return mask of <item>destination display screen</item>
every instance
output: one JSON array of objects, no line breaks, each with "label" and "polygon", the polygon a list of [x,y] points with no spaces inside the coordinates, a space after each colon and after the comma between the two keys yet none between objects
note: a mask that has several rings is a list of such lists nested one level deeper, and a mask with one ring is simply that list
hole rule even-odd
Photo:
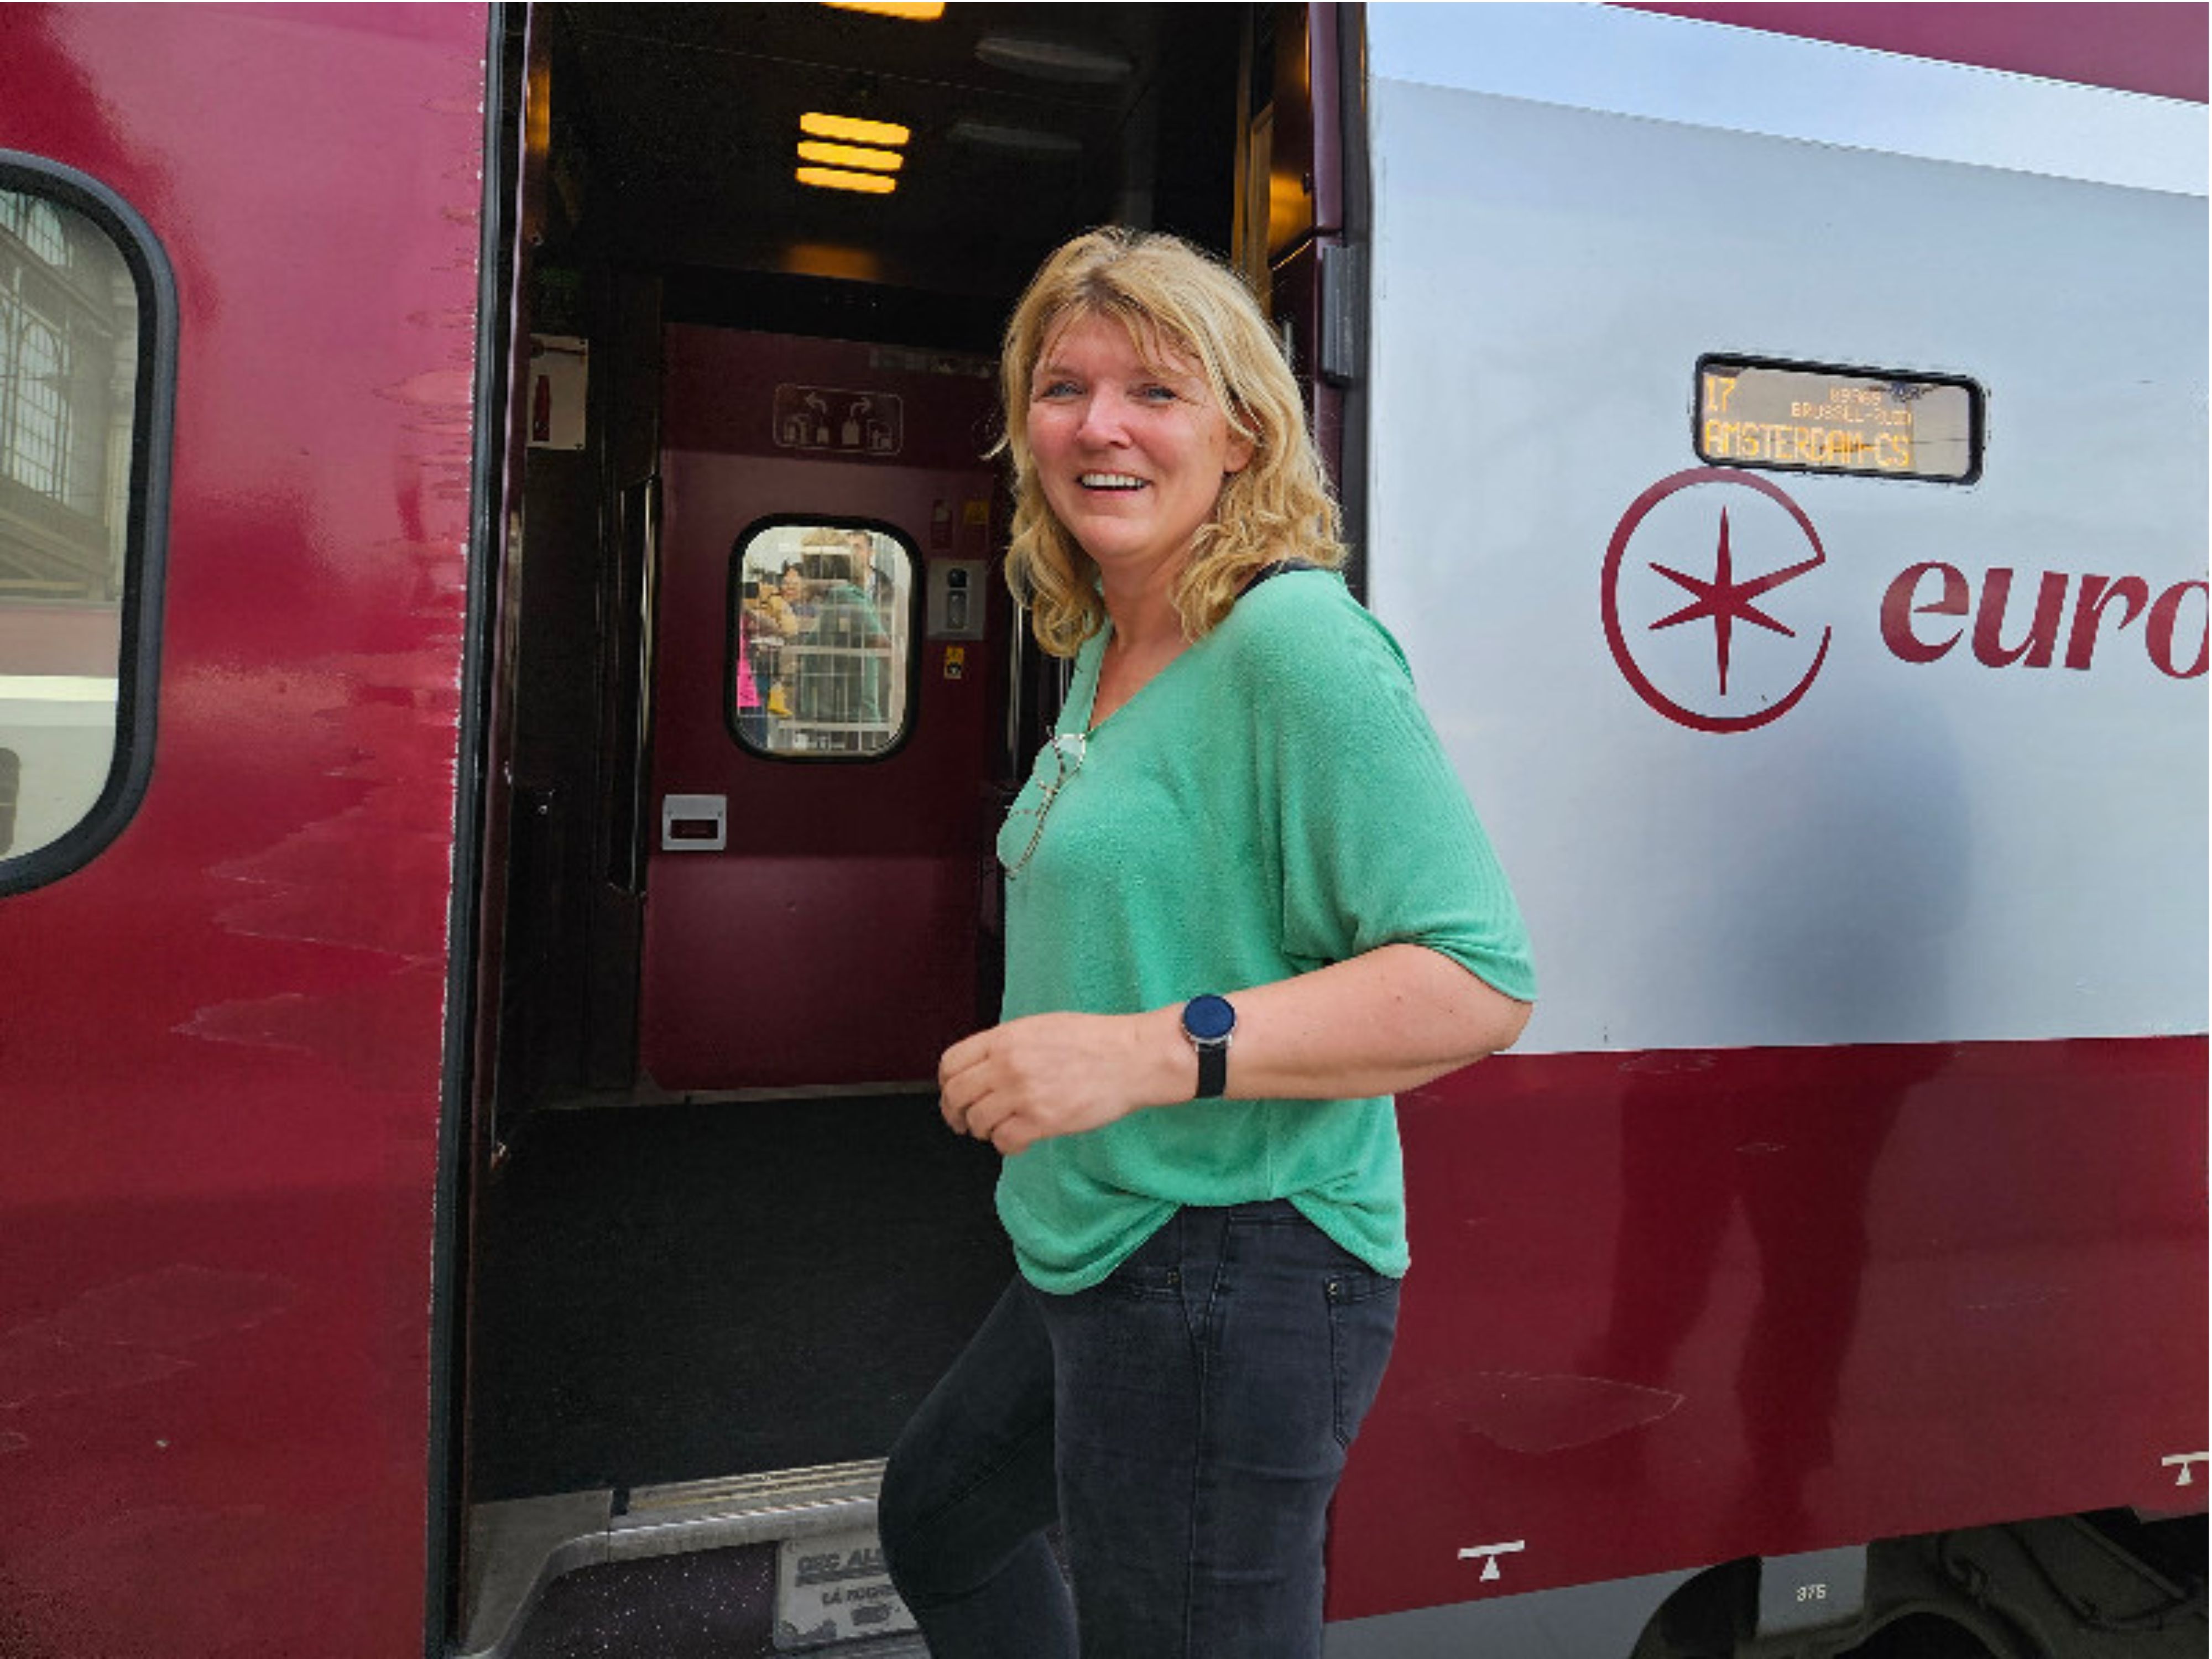
[{"label": "destination display screen", "polygon": [[1965,380],[1859,370],[1707,358],[1698,364],[1694,428],[1696,452],[1706,463],[1820,472],[1967,482],[1979,475],[1981,462],[1978,388]]}]

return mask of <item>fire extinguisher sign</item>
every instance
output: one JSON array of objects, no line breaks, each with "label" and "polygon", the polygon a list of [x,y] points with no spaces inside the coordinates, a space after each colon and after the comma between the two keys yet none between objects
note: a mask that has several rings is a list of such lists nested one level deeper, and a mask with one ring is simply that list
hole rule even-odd
[{"label": "fire extinguisher sign", "polygon": [[578,451],[585,448],[588,360],[588,343],[580,337],[544,335],[532,335],[528,362],[527,446],[532,448]]}]

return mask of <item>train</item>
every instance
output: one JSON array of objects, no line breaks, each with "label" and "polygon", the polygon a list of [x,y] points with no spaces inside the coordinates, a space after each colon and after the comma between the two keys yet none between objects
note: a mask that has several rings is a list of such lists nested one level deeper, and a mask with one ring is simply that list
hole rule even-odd
[{"label": "train", "polygon": [[2201,5],[13,5],[0,12],[0,1653],[10,1659],[921,1654],[872,1535],[881,1458],[1011,1271],[990,1203],[997,1158],[938,1121],[936,1056],[997,1009],[1002,891],[992,836],[1066,689],[1000,580],[1009,512],[992,376],[1005,316],[1043,252],[1097,223],[1171,230],[1243,271],[1279,329],[1341,497],[1353,590],[1397,637],[1528,915],[1545,997],[1515,1049],[1401,1097],[1413,1249],[1395,1358],[1334,1509],[1327,1591],[1331,1658],[2147,1659],[2204,1651],[2207,1437],[2206,7]]}]

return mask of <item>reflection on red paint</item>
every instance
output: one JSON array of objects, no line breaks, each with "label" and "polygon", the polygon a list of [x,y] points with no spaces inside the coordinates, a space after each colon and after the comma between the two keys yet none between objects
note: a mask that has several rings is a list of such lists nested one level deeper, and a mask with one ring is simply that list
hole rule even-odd
[{"label": "reflection on red paint", "polygon": [[429,1469],[428,1308],[466,547],[486,20],[481,8],[267,7],[223,9],[10,7],[0,20],[0,143],[81,169],[117,191],[147,221],[176,270],[180,327],[155,765],[144,804],[119,838],[82,871],[7,902],[0,973],[15,991],[0,1010],[9,1248],[0,1256],[0,1415],[9,1500],[0,1520],[8,1632],[33,1652],[160,1651],[183,1659],[235,1650],[244,1609],[258,1648],[374,1656],[421,1650]]},{"label": "reflection on red paint", "polygon": [[[1414,1255],[1392,1369],[1360,1438],[1334,1512],[1328,1595],[1333,1620],[1650,1573],[1877,1537],[2125,1503],[2170,1506],[2174,1474],[2160,1459],[2202,1441],[2205,1352],[2204,1038],[1498,1057],[1401,1100]],[[1503,1539],[1525,1543],[1486,1584],[1458,1552]]]},{"label": "reflection on red paint", "polygon": [[2208,87],[2207,14],[2205,7],[2161,3],[2009,3],[1945,6],[1795,3],[1633,4],[1628,8],[1889,52],[2204,103]]}]

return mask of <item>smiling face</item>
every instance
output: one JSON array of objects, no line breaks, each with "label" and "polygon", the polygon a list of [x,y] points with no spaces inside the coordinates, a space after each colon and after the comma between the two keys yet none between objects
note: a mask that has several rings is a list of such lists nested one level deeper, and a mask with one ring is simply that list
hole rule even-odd
[{"label": "smiling face", "polygon": [[1082,313],[1049,336],[1031,377],[1025,420],[1026,440],[1040,487],[1055,517],[1113,582],[1124,576],[1139,578],[1181,563],[1197,531],[1211,518],[1224,478],[1249,464],[1252,443],[1233,433],[1196,360],[1160,341],[1156,350],[1141,351],[1121,324],[1112,317]]},{"label": "smiling face", "polygon": [[795,605],[803,599],[805,590],[804,580],[797,568],[787,568],[781,574],[779,584],[779,592],[786,601]]}]

